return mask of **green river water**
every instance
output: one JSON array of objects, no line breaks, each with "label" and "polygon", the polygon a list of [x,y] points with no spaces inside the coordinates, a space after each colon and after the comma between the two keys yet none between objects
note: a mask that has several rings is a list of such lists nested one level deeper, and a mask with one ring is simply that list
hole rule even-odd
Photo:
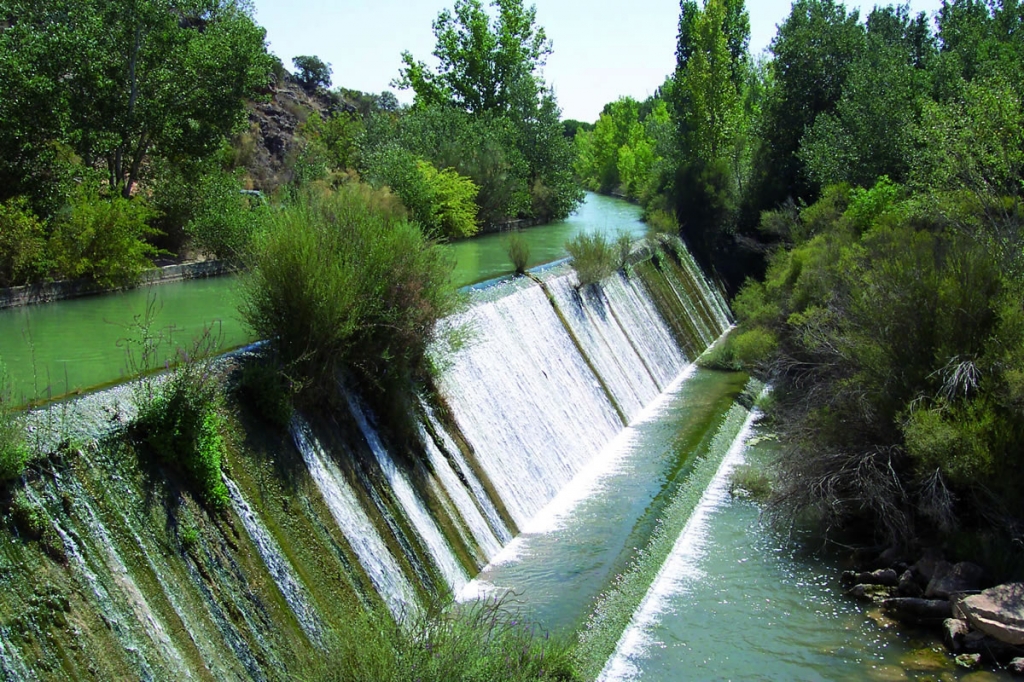
[{"label": "green river water", "polygon": [[[0,359],[5,365],[18,402],[44,401],[120,382],[139,364],[129,359],[127,350],[130,340],[141,338],[140,325],[148,321],[151,333],[159,334],[165,341],[152,369],[159,369],[178,347],[187,349],[204,330],[209,328],[223,351],[254,341],[236,311],[239,300],[236,276],[146,286],[127,291],[0,311]],[[640,209],[630,203],[589,193],[583,206],[567,220],[522,231],[530,246],[530,267],[567,257],[564,244],[576,234],[600,232],[614,239],[622,230],[637,238],[646,234],[646,227],[640,220]],[[448,245],[455,263],[453,278],[460,287],[507,275],[513,271],[507,255],[508,235],[492,234]]]}]

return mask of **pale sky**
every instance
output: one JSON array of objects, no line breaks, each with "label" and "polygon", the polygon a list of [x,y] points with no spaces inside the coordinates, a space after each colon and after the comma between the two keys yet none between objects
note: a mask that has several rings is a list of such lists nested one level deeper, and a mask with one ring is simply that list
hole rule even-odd
[{"label": "pale sky", "polygon": [[[594,122],[605,104],[625,95],[641,100],[652,94],[675,67],[675,49],[679,9],[679,0],[634,0],[629,3],[610,0],[535,0],[538,21],[554,44],[544,72],[545,79],[554,89],[565,118]],[[418,59],[434,65],[432,53],[435,41],[431,24],[441,10],[454,5],[453,0],[254,0],[257,21],[266,28],[270,48],[291,70],[294,55],[316,55],[333,66],[333,85],[379,94],[399,73],[401,51],[408,50]],[[768,0],[746,3],[751,17],[751,50],[755,55],[765,49],[790,10],[791,0]],[[941,6],[941,0],[911,0],[912,11],[933,14]],[[401,102],[412,102],[411,92],[396,92]],[[869,10],[876,2],[864,2],[863,6]],[[862,6],[851,1],[848,8]]]}]

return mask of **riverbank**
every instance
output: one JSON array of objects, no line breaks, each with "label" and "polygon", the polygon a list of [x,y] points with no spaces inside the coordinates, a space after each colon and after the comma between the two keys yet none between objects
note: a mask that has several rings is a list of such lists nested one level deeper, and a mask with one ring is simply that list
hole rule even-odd
[{"label": "riverbank", "polygon": [[233,272],[237,269],[227,261],[219,260],[185,262],[155,267],[143,272],[138,282],[132,286],[115,289],[109,289],[101,287],[91,280],[86,279],[40,283],[16,287],[0,288],[0,309],[4,309],[103,294],[150,285],[174,282],[218,276]]}]

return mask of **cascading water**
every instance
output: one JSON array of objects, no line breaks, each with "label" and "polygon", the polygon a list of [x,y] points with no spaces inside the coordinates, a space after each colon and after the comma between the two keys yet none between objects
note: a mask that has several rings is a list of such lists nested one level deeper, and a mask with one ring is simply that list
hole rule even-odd
[{"label": "cascading water", "polygon": [[398,616],[415,607],[417,602],[414,589],[391,554],[376,528],[370,520],[341,471],[330,460],[306,423],[297,417],[291,427],[292,436],[317,486],[338,526],[343,530],[362,566],[393,614]]},{"label": "cascading water", "polygon": [[259,516],[248,503],[236,483],[226,476],[222,477],[228,491],[232,506],[258,551],[270,574],[305,632],[315,640],[319,640],[322,626],[316,613],[310,604],[308,595],[276,541],[266,528]]},{"label": "cascading water", "polygon": [[[339,590],[348,602],[366,606],[378,597],[396,618],[416,610],[439,582],[457,594],[469,581],[468,571],[497,560],[519,532],[538,539],[560,526],[536,517],[558,497],[561,511],[604,504],[602,515],[614,514],[611,499],[596,503],[593,491],[624,489],[634,463],[614,453],[629,451],[636,434],[625,426],[643,421],[651,404],[689,378],[688,362],[729,326],[722,298],[684,264],[639,268],[629,277],[616,275],[597,288],[575,289],[574,276],[565,265],[543,272],[539,282],[524,278],[474,293],[470,308],[444,323],[464,331],[465,344],[445,357],[435,384],[438,398],[418,402],[420,463],[399,467],[388,437],[379,432],[356,395],[342,392],[349,408],[334,423],[313,425],[296,415],[289,428],[290,439],[269,447],[268,459],[257,466],[237,463],[224,472],[230,506],[224,517],[189,526],[188,514],[203,516],[194,503],[176,501],[126,503],[148,478],[143,470],[121,477],[117,462],[89,463],[64,475],[89,481],[64,485],[75,502],[73,512],[46,512],[76,577],[77,609],[88,603],[96,622],[112,624],[113,634],[99,632],[88,641],[116,643],[127,662],[108,665],[106,676],[264,678],[269,665],[288,667],[295,640],[320,646],[335,620],[330,607]],[[607,550],[590,538],[592,567],[549,561],[551,569],[595,576],[581,594],[590,594],[620,569],[619,552],[650,533],[644,520],[618,530]],[[651,466],[652,477],[636,490],[630,508],[656,507],[684,474],[667,453]],[[14,640],[5,621],[0,621],[0,670],[18,680],[25,677],[22,663],[48,648]],[[700,390],[698,380],[686,404],[705,411],[710,425],[739,388]],[[117,427],[102,410],[93,410],[96,432]],[[23,549],[3,548],[0,559],[19,566]],[[88,676],[87,663],[70,662],[67,677]],[[36,507],[54,509],[58,493],[48,491],[49,501],[31,500]],[[694,448],[704,442],[704,430],[696,429]],[[266,487],[286,470],[290,480]],[[595,464],[612,467],[598,477]]]},{"label": "cascading water", "polygon": [[441,393],[448,402],[457,425],[517,526],[522,526],[554,496],[623,425],[615,409],[539,286],[522,287],[502,298],[477,304],[455,321],[474,330],[476,336],[461,350],[438,382]]},{"label": "cascading water", "polygon": [[432,557],[442,572],[450,589],[457,593],[466,583],[468,579],[448,543],[418,496],[408,478],[397,466],[381,442],[377,432],[370,426],[363,408],[347,390],[345,396],[350,410],[357,424],[389,485],[402,507],[403,511],[428,548]]}]

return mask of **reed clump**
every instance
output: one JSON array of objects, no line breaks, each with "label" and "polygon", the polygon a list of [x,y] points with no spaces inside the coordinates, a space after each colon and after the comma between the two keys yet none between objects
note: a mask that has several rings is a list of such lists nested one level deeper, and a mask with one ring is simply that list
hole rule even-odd
[{"label": "reed clump", "polygon": [[515,274],[520,275],[525,274],[528,264],[530,256],[530,248],[526,239],[518,230],[509,235],[507,250],[508,255],[513,264],[514,268]]},{"label": "reed clump", "polygon": [[577,275],[578,285],[581,287],[598,283],[616,271],[619,247],[602,234],[579,234],[565,244],[566,248],[572,258],[573,267]]},{"label": "reed clump", "polygon": [[24,471],[29,459],[29,451],[26,440],[24,427],[13,408],[13,393],[8,382],[5,367],[0,363],[0,487],[20,477]]}]

